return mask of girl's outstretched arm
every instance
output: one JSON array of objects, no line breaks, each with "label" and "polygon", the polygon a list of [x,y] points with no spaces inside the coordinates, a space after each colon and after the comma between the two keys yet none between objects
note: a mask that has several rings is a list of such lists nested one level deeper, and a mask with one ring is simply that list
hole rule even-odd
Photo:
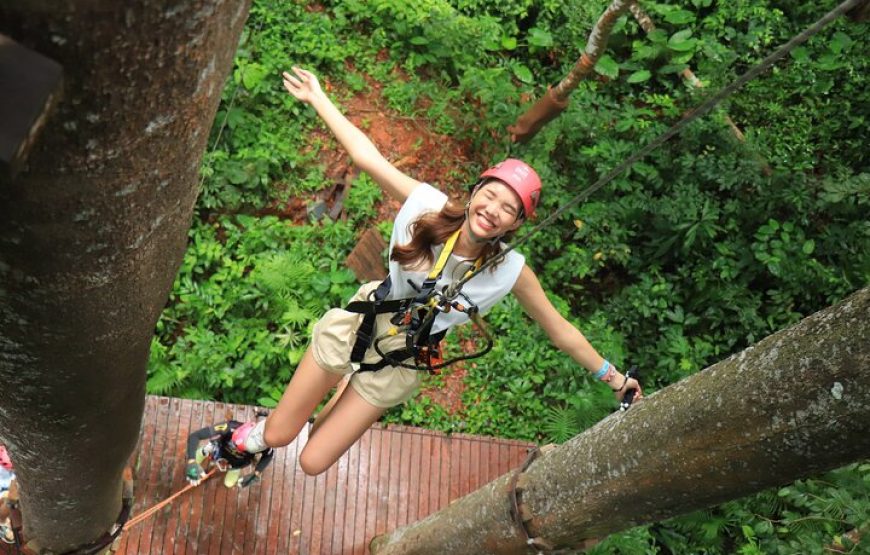
[{"label": "girl's outstretched arm", "polygon": [[291,68],[295,76],[288,72],[283,72],[283,83],[286,90],[297,99],[312,106],[340,143],[350,155],[355,165],[367,173],[392,197],[402,202],[421,183],[399,170],[385,158],[367,136],[344,116],[323,91],[316,76],[310,72],[295,66]]},{"label": "girl's outstretched arm", "polygon": [[[548,299],[534,272],[526,265],[522,270],[512,290],[517,299],[526,312],[543,328],[555,346],[570,356],[579,364],[593,373],[601,369],[605,359],[595,350],[582,333],[562,316]],[[639,383],[633,378],[628,379],[614,368],[614,372],[608,384],[620,401],[628,390],[637,389],[636,399],[641,399],[642,393]]]}]

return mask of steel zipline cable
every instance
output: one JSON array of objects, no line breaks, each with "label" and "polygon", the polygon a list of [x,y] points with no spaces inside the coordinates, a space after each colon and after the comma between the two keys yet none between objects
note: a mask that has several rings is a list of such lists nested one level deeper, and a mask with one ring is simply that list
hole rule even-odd
[{"label": "steel zipline cable", "polygon": [[450,285],[447,291],[447,297],[455,296],[463,285],[479,273],[492,266],[508,253],[527,241],[533,235],[541,229],[552,222],[570,208],[602,188],[632,165],[645,157],[695,120],[709,113],[716,105],[763,72],[794,49],[819,32],[834,20],[865,0],[845,0],[809,27],[783,45],[752,68],[716,93],[703,103],[689,111],[682,119],[656,138],[567,202],[521,237],[510,244],[502,252],[488,260],[478,268],[458,281]]}]

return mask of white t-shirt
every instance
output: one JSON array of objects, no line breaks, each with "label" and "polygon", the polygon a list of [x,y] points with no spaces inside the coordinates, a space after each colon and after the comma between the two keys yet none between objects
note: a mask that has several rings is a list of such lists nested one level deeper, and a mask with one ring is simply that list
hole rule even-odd
[{"label": "white t-shirt", "polygon": [[[484,313],[511,291],[524,265],[524,257],[516,251],[510,251],[494,271],[488,269],[476,275],[462,286],[462,292]],[[449,199],[445,194],[428,184],[424,183],[415,188],[403,204],[395,220],[390,242],[390,253],[395,245],[405,245],[411,241],[410,227],[419,216],[427,212],[439,212]],[[423,271],[415,271],[402,268],[398,262],[389,260],[389,271],[392,287],[387,299],[399,299],[413,296],[417,293],[408,283],[409,278],[419,287],[432,268],[427,268]],[[437,283],[436,290],[462,278],[474,263],[474,259],[468,259],[451,254]],[[432,333],[438,332],[468,321],[468,317],[465,313],[453,310],[448,313],[440,313],[433,322]],[[439,245],[432,248],[436,260],[444,245]]]}]

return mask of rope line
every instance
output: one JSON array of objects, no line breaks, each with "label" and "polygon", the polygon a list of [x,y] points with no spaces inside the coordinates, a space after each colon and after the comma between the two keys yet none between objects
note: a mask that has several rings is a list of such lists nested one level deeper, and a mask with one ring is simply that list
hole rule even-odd
[{"label": "rope line", "polygon": [[621,174],[632,165],[645,157],[695,120],[709,113],[716,105],[772,66],[776,62],[820,31],[837,18],[865,0],[845,0],[806,29],[794,37],[760,62],[698,106],[689,111],[685,117],[595,182],[586,189],[575,196],[521,237],[510,244],[496,256],[492,257],[476,270],[450,286],[449,292],[454,293],[477,274],[492,266],[520,245],[528,241],[531,236],[563,214],[567,210],[597,191]]},{"label": "rope line", "polygon": [[174,494],[160,502],[140,513],[126,522],[123,528],[124,531],[147,519],[180,496],[192,489],[203,483],[217,473],[218,469],[213,467],[200,482],[195,485],[189,484]]}]

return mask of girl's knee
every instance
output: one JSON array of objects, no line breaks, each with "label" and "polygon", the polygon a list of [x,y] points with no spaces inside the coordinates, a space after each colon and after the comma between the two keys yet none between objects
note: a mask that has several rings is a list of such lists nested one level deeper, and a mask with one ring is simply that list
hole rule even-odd
[{"label": "girl's knee", "polygon": [[281,430],[278,426],[271,423],[270,420],[267,420],[264,428],[263,439],[267,446],[274,448],[284,447],[293,441],[296,435],[287,433],[287,430]]},{"label": "girl's knee", "polygon": [[335,462],[330,460],[325,460],[322,454],[305,449],[304,449],[299,458],[299,463],[301,468],[306,475],[315,476],[324,472]]}]

